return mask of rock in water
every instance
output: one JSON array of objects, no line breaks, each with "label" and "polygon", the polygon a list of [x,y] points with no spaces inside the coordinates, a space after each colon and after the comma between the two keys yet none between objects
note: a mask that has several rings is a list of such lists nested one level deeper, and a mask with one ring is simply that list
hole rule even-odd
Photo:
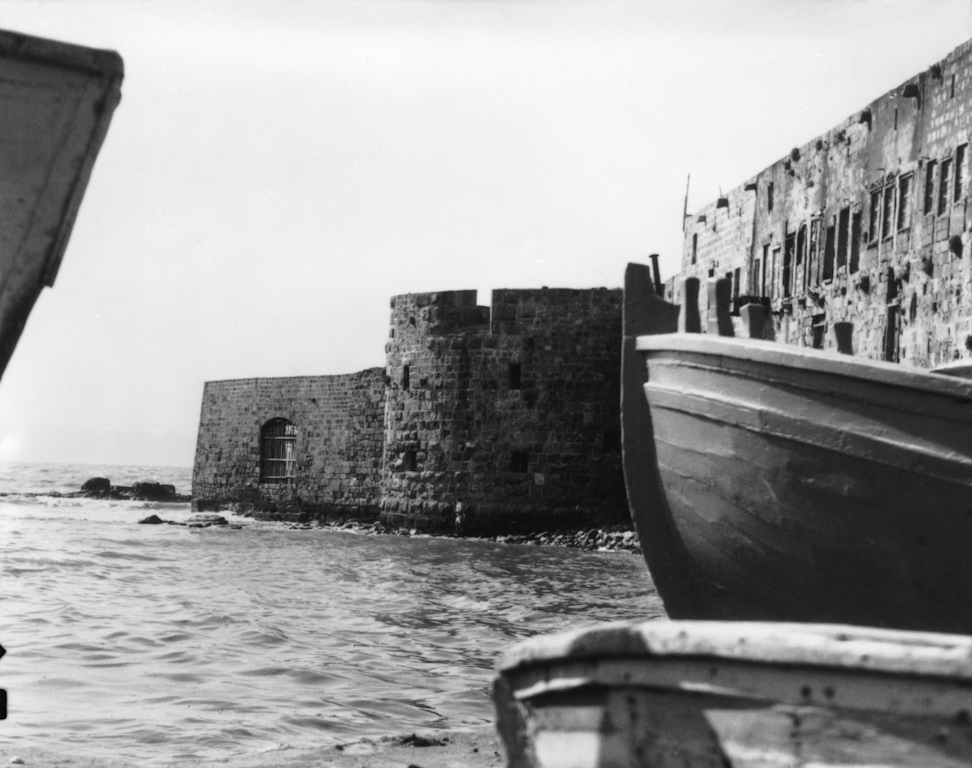
[{"label": "rock in water", "polygon": [[215,514],[203,513],[193,515],[189,518],[188,523],[190,527],[207,527],[215,525],[220,526],[228,525],[228,521],[222,516]]},{"label": "rock in water", "polygon": [[138,521],[139,524],[161,524],[166,521],[164,521],[157,516],[158,515],[153,514],[143,519]]},{"label": "rock in water", "polygon": [[132,498],[139,500],[162,501],[172,499],[175,495],[175,487],[172,485],[153,482],[141,481],[133,484],[132,489]]},{"label": "rock in water", "polygon": [[110,479],[101,477],[94,477],[85,481],[81,487],[81,491],[86,494],[101,495],[109,493],[111,488],[111,483]]}]

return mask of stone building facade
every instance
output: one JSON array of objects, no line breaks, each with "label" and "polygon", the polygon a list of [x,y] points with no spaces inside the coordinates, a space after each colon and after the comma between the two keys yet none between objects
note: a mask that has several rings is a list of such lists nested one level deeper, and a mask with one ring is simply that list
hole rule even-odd
[{"label": "stone building facade", "polygon": [[477,306],[475,290],[402,295],[392,299],[386,366],[349,375],[219,381],[205,384],[193,479],[193,501],[200,510],[234,504],[257,514],[301,519],[351,517],[424,530],[451,529],[457,500],[471,513],[469,525],[473,532],[510,532],[617,523],[627,519],[620,450],[619,422],[621,290],[571,289],[494,290],[491,306]]},{"label": "stone building facade", "polygon": [[[936,64],[867,105],[824,134],[800,146],[752,178],[684,220],[683,276],[732,278],[736,309],[747,302],[760,301],[772,312],[767,334],[785,342],[814,347],[835,346],[830,329],[837,320],[854,323],[854,354],[928,368],[972,355],[972,272],[970,268],[969,141],[972,136],[972,40]],[[705,318],[708,299],[703,290],[699,306]]]}]

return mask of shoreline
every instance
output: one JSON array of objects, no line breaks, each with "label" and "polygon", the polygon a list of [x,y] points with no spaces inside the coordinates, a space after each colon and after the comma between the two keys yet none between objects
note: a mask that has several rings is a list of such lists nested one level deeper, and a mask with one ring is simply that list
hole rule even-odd
[{"label": "shoreline", "polygon": [[368,535],[381,535],[481,541],[503,544],[518,544],[540,546],[553,546],[597,552],[624,552],[640,556],[642,552],[637,535],[630,524],[618,524],[597,528],[567,529],[520,534],[500,534],[487,536],[459,535],[452,533],[437,533],[387,526],[379,522],[365,523],[354,521],[317,521],[313,523],[286,523],[279,521],[291,530],[311,530],[326,529],[344,531]]},{"label": "shoreline", "polygon": [[[229,524],[218,512],[226,512],[238,517],[282,526],[292,530],[309,530],[328,529],[369,535],[410,536],[541,546],[552,546],[596,552],[625,552],[640,556],[642,552],[636,532],[630,522],[605,526],[546,530],[527,533],[496,534],[481,536],[429,531],[386,525],[380,522],[338,518],[305,522],[296,522],[269,518],[241,512],[231,507],[195,512],[187,522],[175,522],[153,515],[137,522],[186,526],[195,528],[228,525],[232,528],[242,527],[239,523]],[[192,504],[191,496],[175,493],[163,498],[133,494],[131,486],[112,486],[109,492],[74,491],[69,493],[56,491],[16,493],[0,492],[0,498],[10,495],[38,498],[78,498],[170,504]]]},{"label": "shoreline", "polygon": [[[492,725],[468,729],[429,731],[358,739],[347,742],[308,748],[287,748],[219,758],[174,758],[160,764],[168,766],[208,766],[221,765],[230,768],[312,768],[316,766],[328,766],[332,768],[405,768],[412,765],[427,768],[500,768],[506,765],[505,749],[496,727]],[[25,767],[58,766],[62,768],[136,768],[140,763],[130,758],[109,756],[81,756],[42,747],[5,745],[0,751],[0,764]]]}]

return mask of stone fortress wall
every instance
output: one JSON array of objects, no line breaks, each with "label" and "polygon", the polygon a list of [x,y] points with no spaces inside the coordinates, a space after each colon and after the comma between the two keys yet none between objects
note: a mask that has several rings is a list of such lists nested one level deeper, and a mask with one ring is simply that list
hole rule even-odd
[{"label": "stone fortress wall", "polygon": [[[199,510],[233,505],[260,515],[304,520],[350,517],[423,530],[452,529],[456,500],[470,510],[472,532],[514,532],[619,523],[627,519],[620,450],[619,423],[621,290],[602,289],[551,289],[494,291],[491,306],[477,306],[475,290],[402,295],[392,299],[390,338],[386,345],[386,366],[344,376],[316,376],[207,382],[204,389],[193,477],[193,500]],[[268,427],[283,419],[290,426],[293,455],[289,479],[267,481],[264,454]]]},{"label": "stone fortress wall", "polygon": [[388,378],[382,495],[383,519],[392,524],[425,527],[448,525],[457,499],[504,531],[567,527],[621,521],[627,516],[620,453],[619,425],[621,292],[617,290],[494,290],[491,307],[475,307],[475,292],[463,291],[399,296],[392,301],[391,337],[386,345]]},{"label": "stone fortress wall", "polygon": [[[207,382],[204,387],[192,483],[192,500],[199,510],[218,509],[227,504],[240,504],[247,510],[270,515],[299,508],[306,514],[325,514],[333,510],[364,517],[376,515],[381,467],[384,420],[384,371],[379,367],[348,375],[259,378]],[[268,423],[281,417],[295,426],[294,463],[295,483],[261,482],[261,429]]]},{"label": "stone fortress wall", "polygon": [[[831,330],[835,321],[854,322],[854,354],[927,367],[972,355],[972,271],[970,267],[969,140],[972,135],[972,40],[936,64],[867,105],[824,134],[800,146],[735,189],[684,219],[682,276],[732,278],[736,307],[758,300],[772,312],[767,334],[781,341],[813,347],[834,347]],[[700,312],[706,317],[708,296],[700,291]]]}]

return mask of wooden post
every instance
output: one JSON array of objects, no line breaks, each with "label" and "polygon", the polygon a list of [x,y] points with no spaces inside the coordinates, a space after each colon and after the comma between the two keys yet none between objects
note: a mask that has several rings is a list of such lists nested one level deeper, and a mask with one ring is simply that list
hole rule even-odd
[{"label": "wooden post", "polygon": [[757,339],[763,339],[765,326],[765,308],[760,304],[747,304],[740,309],[740,315],[744,329],[748,338]]},{"label": "wooden post", "polygon": [[678,333],[701,333],[701,321],[698,307],[699,279],[694,277],[686,277],[681,282],[681,303],[678,324]]},{"label": "wooden post", "polygon": [[664,298],[664,287],[661,281],[659,263],[659,254],[650,254],[649,257],[652,263],[653,275],[653,279],[655,286],[655,291],[658,296]]},{"label": "wooden post", "polygon": [[835,339],[837,344],[838,352],[853,355],[853,322],[842,321],[840,322],[835,322],[833,328]]},{"label": "wooden post", "polygon": [[708,280],[709,313],[708,322],[708,333],[723,336],[734,337],[734,330],[730,314],[732,281],[727,278],[716,278]]}]

